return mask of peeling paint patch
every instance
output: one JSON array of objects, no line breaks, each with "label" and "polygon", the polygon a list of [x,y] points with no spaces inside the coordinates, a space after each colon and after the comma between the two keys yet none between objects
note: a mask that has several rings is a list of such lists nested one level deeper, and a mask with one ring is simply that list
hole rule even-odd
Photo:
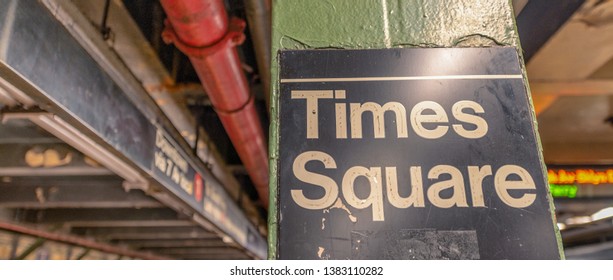
[{"label": "peeling paint patch", "polygon": [[480,259],[479,246],[476,231],[472,230],[457,230],[453,231],[429,229],[405,229],[397,231],[380,231],[376,232],[368,231],[351,231],[352,243],[352,259],[384,259],[388,260],[393,259],[418,259],[422,260],[435,259],[466,259],[471,260]]},{"label": "peeling paint patch", "polygon": [[323,254],[325,250],[324,248],[320,246],[319,248],[318,246],[318,252],[317,254],[320,259],[322,259],[322,254]]},{"label": "peeling paint patch", "polygon": [[340,198],[336,199],[338,200],[328,209],[324,209],[324,213],[326,213],[326,210],[330,211],[328,210],[335,209],[339,209],[343,210],[347,213],[349,218],[352,221],[350,222],[356,223],[357,221],[357,217],[355,217],[349,209],[344,204]]}]

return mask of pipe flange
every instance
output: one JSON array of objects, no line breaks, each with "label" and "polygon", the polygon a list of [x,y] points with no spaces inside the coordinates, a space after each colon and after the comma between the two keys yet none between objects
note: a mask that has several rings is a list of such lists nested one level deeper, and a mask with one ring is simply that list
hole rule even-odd
[{"label": "pipe flange", "polygon": [[192,46],[182,41],[177,35],[169,21],[165,19],[165,28],[161,35],[163,39],[168,45],[172,43],[187,56],[195,58],[202,59],[214,54],[221,50],[234,47],[242,44],[245,40],[244,30],[246,25],[244,20],[237,18],[232,18],[230,21],[228,31],[225,36],[215,43],[211,45],[198,47]]}]

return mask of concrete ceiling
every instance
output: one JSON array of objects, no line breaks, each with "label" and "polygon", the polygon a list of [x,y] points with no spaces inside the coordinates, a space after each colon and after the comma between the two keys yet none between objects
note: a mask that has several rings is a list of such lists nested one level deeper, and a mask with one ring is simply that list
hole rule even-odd
[{"label": "concrete ceiling", "polygon": [[539,130],[543,146],[545,159],[548,164],[613,164],[613,124],[604,121],[612,116],[613,82],[613,1],[587,0],[569,19],[539,50],[528,62],[527,69],[533,98],[538,117]]}]

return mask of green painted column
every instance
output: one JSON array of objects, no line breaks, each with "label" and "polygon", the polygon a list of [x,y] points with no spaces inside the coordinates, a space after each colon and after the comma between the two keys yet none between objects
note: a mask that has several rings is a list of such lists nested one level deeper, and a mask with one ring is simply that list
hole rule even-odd
[{"label": "green painted column", "polygon": [[[513,15],[511,0],[323,0],[273,0],[271,84],[272,89],[271,102],[270,153],[270,199],[269,224],[269,259],[277,259],[277,245],[278,215],[277,208],[279,137],[279,65],[277,54],[279,50],[318,49],[361,49],[406,48],[471,47],[511,46],[516,48],[519,54],[525,84],[528,84],[519,40]],[[541,152],[539,153],[543,174],[547,174]],[[562,251],[560,234],[556,231],[560,253]],[[536,118],[532,108],[532,119],[536,126]],[[553,205],[549,206],[553,217]],[[529,89],[528,96],[532,107]],[[538,180],[547,178],[534,178]]]}]

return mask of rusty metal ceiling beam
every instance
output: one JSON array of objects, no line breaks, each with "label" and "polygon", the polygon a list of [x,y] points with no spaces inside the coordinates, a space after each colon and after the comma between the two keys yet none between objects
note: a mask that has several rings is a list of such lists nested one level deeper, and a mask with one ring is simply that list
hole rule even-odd
[{"label": "rusty metal ceiling beam", "polygon": [[227,246],[227,244],[220,239],[216,240],[191,239],[171,240],[152,240],[144,239],[136,240],[130,239],[132,240],[121,240],[121,243],[129,246],[132,248],[153,249],[166,248],[197,248],[218,247]]},{"label": "rusty metal ceiling beam", "polygon": [[128,192],[122,187],[123,179],[116,177],[96,176],[98,177],[61,177],[57,178],[39,177],[34,178],[28,177],[12,178],[10,182],[0,182],[0,207],[37,209],[50,208],[161,208],[166,206],[139,190],[132,190]]},{"label": "rusty metal ceiling beam", "polygon": [[152,232],[148,233],[112,233],[102,237],[108,240],[153,240],[170,240],[193,239],[221,240],[216,234],[208,232],[190,233],[191,232],[179,233],[163,233]]},{"label": "rusty metal ceiling beam", "polygon": [[108,253],[120,255],[135,258],[154,260],[152,259],[171,259],[171,258],[151,253],[140,252],[94,241],[71,235],[54,233],[26,227],[10,223],[0,221],[0,229],[12,232],[29,235],[48,240],[84,247],[93,249]]},{"label": "rusty metal ceiling beam", "polygon": [[167,221],[187,221],[186,217],[182,217],[173,210],[169,209],[119,209],[88,208],[84,209],[55,209],[33,210],[24,210],[24,222],[40,224],[59,224],[72,227],[98,223],[103,224],[107,223],[111,224],[119,222],[128,224],[133,223],[135,227],[142,222],[148,222],[153,225]]}]

